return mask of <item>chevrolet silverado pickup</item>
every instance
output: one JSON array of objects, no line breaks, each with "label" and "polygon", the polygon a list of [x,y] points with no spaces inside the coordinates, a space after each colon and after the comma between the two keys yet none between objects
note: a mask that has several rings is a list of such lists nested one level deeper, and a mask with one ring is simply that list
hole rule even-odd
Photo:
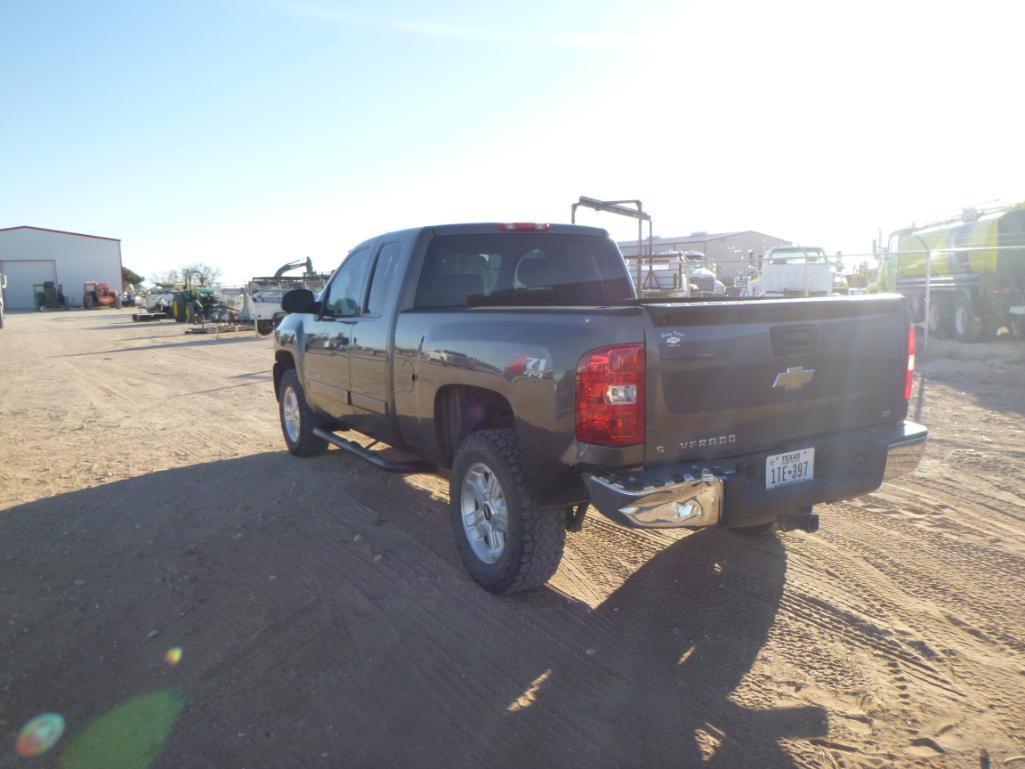
[{"label": "chevrolet silverado pickup", "polygon": [[[916,342],[903,298],[895,295],[781,299],[639,298],[617,245],[600,229],[569,225],[512,223],[433,226],[380,235],[352,248],[318,297],[303,288],[287,293],[281,305],[287,313],[275,330],[273,377],[284,441],[295,456],[318,454],[333,444],[392,472],[439,471],[449,477],[451,522],[462,560],[471,576],[487,590],[502,593],[540,586],[556,571],[568,531],[577,530],[588,507],[628,527],[719,527],[757,532],[818,527],[813,505],[867,494],[889,478],[917,467],[927,429],[907,420]],[[346,438],[345,433],[368,436],[374,443]]]}]

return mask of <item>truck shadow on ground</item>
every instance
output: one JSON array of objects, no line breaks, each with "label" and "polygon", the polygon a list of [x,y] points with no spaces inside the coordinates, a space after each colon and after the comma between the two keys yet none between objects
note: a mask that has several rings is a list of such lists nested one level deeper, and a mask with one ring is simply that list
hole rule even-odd
[{"label": "truck shadow on ground", "polygon": [[929,391],[931,386],[942,385],[963,392],[973,399],[980,407],[997,412],[1015,412],[1025,415],[1025,389],[1021,385],[1025,365],[1018,363],[966,361],[953,361],[940,359],[920,365],[920,375],[916,378],[917,390],[917,403],[920,412],[922,405],[928,406]]},{"label": "truck shadow on ground", "polygon": [[[695,534],[664,548],[622,580],[595,609],[552,588],[512,597],[492,597],[469,580],[459,563],[447,520],[447,499],[334,451],[310,461],[269,453],[164,471],[0,511],[0,615],[11,620],[0,629],[5,664],[0,669],[0,726],[12,740],[17,727],[39,713],[55,709],[68,721],[68,739],[130,700],[159,691],[174,691],[182,710],[153,767],[293,766],[544,767],[667,766],[792,767],[776,740],[825,735],[826,713],[818,708],[763,709],[744,707],[731,698],[768,638],[783,591],[787,554],[777,539],[752,544],[720,530]],[[602,555],[589,552],[585,567],[573,560],[576,578],[608,584]],[[181,649],[177,665],[164,664],[166,651]],[[150,754],[118,765],[143,769]]]},{"label": "truck shadow on ground", "polygon": [[[249,342],[268,342],[267,337],[251,336],[222,336],[218,339],[213,335],[200,335],[192,338],[183,337],[181,341],[125,348],[75,353],[67,353],[48,357],[58,358],[81,357],[151,351],[165,349],[171,349],[195,346],[217,346]],[[174,340],[177,337],[169,337]]]}]

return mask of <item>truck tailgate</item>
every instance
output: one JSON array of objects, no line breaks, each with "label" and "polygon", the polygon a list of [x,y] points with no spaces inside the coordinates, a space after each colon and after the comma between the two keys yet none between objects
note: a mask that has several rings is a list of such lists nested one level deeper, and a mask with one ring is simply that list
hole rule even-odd
[{"label": "truck tailgate", "polygon": [[803,438],[903,419],[906,409],[903,393],[908,322],[903,297],[892,295],[669,304],[645,303],[648,362],[646,457],[648,461],[718,457],[765,450]]}]

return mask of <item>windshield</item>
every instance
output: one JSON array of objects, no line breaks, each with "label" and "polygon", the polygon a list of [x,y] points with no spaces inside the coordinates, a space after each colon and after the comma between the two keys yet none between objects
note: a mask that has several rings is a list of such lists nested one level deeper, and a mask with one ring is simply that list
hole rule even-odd
[{"label": "windshield", "polygon": [[817,263],[828,263],[824,250],[816,248],[795,248],[775,249],[770,253],[769,260],[769,264],[794,264]]}]

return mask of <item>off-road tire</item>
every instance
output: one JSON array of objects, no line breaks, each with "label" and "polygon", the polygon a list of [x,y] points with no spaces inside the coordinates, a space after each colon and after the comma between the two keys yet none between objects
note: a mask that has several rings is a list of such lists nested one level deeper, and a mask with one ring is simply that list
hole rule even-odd
[{"label": "off-road tire", "polygon": [[[954,334],[958,341],[968,343],[991,340],[995,334],[995,326],[989,317],[980,312],[976,304],[970,296],[965,295],[958,298],[954,307]],[[963,323],[958,323],[959,316]]]},{"label": "off-road tire", "polygon": [[930,305],[930,314],[934,317],[926,319],[932,335],[939,338],[950,338],[954,335],[953,324],[954,304],[951,297],[941,295],[933,298]]},{"label": "off-road tire", "polygon": [[[288,369],[283,373],[279,388],[279,418],[284,439],[289,450],[293,455],[307,457],[323,453],[328,447],[327,441],[317,436],[313,432],[314,428],[320,425],[321,421],[308,405],[295,369]],[[297,398],[300,421],[297,440],[291,439],[285,425],[284,408],[286,400],[286,395],[290,390],[294,392]]]},{"label": "off-road tire", "polygon": [[[501,594],[527,590],[541,586],[555,573],[562,557],[566,535],[565,510],[539,506],[527,490],[526,477],[515,429],[493,429],[472,433],[465,438],[456,452],[450,479],[450,516],[459,552],[465,566],[473,579],[488,591]],[[505,550],[495,564],[487,564],[475,555],[470,545],[463,525],[460,501],[463,478],[470,467],[479,461],[491,468],[500,483],[505,496],[508,515]]]}]

